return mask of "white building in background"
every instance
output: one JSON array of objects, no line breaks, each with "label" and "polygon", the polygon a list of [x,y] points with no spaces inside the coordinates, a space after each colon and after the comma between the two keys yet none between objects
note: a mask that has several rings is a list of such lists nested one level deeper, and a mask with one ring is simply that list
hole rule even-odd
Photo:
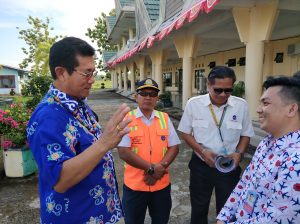
[{"label": "white building in background", "polygon": [[0,95],[5,95],[10,94],[11,89],[15,89],[14,90],[16,94],[21,94],[21,84],[27,79],[28,73],[27,71],[17,68],[10,66],[4,65],[0,65]]}]

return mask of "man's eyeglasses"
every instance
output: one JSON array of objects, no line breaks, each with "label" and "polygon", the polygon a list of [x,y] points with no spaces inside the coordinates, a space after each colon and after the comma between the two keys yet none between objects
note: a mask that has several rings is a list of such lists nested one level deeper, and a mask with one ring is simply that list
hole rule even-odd
[{"label": "man's eyeglasses", "polygon": [[233,89],[231,88],[223,88],[225,89],[221,88],[215,88],[213,89],[216,94],[219,95],[223,93],[223,92],[227,95],[231,94],[233,91]]},{"label": "man's eyeglasses", "polygon": [[158,92],[147,92],[139,91],[138,94],[144,97],[148,96],[153,97],[153,98],[158,96]]},{"label": "man's eyeglasses", "polygon": [[94,77],[96,77],[98,73],[97,71],[89,72],[82,72],[75,69],[73,70],[78,73],[83,76],[84,76],[89,79],[89,78]]}]

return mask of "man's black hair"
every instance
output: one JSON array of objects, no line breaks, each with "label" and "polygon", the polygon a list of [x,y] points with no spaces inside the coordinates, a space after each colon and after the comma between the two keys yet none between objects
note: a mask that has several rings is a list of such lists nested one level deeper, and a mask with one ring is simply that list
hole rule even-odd
[{"label": "man's black hair", "polygon": [[282,99],[285,102],[289,103],[293,102],[297,102],[298,106],[298,110],[300,114],[300,72],[296,72],[292,77],[283,77],[285,76],[274,78],[270,78],[268,79],[263,83],[263,87],[266,89],[276,86],[280,86],[282,87],[280,91],[279,90],[279,95]]},{"label": "man's black hair", "polygon": [[234,70],[226,66],[217,66],[213,68],[208,75],[208,79],[211,84],[213,84],[215,83],[215,79],[218,78],[218,79],[231,78],[234,84],[236,80],[236,76]]},{"label": "man's black hair", "polygon": [[49,65],[52,77],[55,79],[57,78],[55,72],[55,68],[59,66],[66,68],[66,69],[70,75],[74,70],[79,64],[76,58],[77,55],[84,56],[94,56],[95,52],[94,48],[91,46],[85,41],[75,37],[67,37],[53,44],[51,48],[50,47],[49,61]]}]

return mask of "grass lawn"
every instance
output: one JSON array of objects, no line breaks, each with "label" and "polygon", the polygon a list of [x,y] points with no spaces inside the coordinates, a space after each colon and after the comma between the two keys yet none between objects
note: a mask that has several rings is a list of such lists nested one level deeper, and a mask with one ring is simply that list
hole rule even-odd
[{"label": "grass lawn", "polygon": [[105,89],[109,89],[112,88],[112,81],[110,80],[105,80],[107,81],[101,80],[96,80],[92,87],[92,92],[93,90],[97,90],[101,89],[101,83],[105,83],[104,84]]}]

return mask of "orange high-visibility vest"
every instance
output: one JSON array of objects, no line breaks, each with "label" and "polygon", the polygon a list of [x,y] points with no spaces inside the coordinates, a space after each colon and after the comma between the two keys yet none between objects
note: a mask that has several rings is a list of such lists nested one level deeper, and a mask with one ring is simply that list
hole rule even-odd
[{"label": "orange high-visibility vest", "polygon": [[[169,118],[167,114],[159,111],[155,111],[156,115],[151,125],[148,126],[142,122],[141,118],[136,118],[136,110],[133,110],[128,113],[127,117],[132,117],[132,122],[128,125],[130,129],[130,133],[128,134],[131,140],[131,150],[143,159],[153,164],[159,163],[165,155],[168,149],[168,139],[169,135],[168,124],[168,120]],[[126,163],[125,162],[124,180],[124,184],[128,187],[133,190],[140,191],[149,191],[151,192],[160,190],[168,186],[170,183],[169,173],[166,174],[152,186],[145,185],[144,179],[144,170],[138,169]]]}]

